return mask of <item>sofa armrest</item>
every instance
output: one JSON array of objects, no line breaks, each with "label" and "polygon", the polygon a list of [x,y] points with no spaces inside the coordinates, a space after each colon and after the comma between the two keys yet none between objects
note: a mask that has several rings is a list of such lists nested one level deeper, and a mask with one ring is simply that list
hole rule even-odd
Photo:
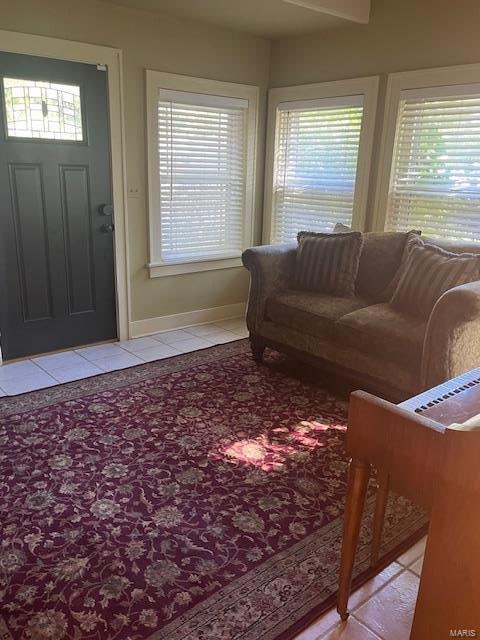
[{"label": "sofa armrest", "polygon": [[480,366],[480,280],[470,283],[458,286],[445,292],[435,305],[428,322],[424,344],[422,362],[421,380],[422,388],[426,389],[437,385],[453,377]]},{"label": "sofa armrest", "polygon": [[246,319],[248,328],[251,334],[256,334],[264,317],[266,300],[275,291],[288,288],[294,270],[297,247],[296,242],[287,244],[267,245],[250,248],[243,252],[242,257],[243,264],[250,271],[250,287]]}]

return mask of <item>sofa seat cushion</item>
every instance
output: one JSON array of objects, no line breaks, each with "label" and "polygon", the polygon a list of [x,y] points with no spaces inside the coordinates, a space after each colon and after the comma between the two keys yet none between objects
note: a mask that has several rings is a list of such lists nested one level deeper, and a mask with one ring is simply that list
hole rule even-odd
[{"label": "sofa seat cushion", "polygon": [[354,311],[343,316],[335,323],[335,340],[343,346],[347,346],[403,364],[419,366],[421,362],[424,338],[426,329],[426,320],[408,315],[385,303],[373,305]]},{"label": "sofa seat cushion", "polygon": [[268,298],[266,304],[266,319],[278,324],[313,336],[322,337],[333,335],[335,321],[345,315],[366,306],[368,302],[362,299],[353,297],[347,298],[295,290],[288,290]]}]

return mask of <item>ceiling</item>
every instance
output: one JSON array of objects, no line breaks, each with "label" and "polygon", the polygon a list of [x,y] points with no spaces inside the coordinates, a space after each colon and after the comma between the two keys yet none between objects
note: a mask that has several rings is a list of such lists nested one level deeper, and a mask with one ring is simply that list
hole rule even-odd
[{"label": "ceiling", "polygon": [[106,0],[112,3],[138,9],[167,13],[178,17],[200,21],[268,38],[273,38],[317,31],[347,25],[350,21],[361,22],[368,21],[369,0]]}]

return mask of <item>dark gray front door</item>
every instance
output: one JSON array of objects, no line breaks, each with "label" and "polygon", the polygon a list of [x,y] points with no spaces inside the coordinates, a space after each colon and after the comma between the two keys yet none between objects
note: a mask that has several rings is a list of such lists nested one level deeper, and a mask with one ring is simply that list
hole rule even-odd
[{"label": "dark gray front door", "polygon": [[0,52],[0,325],[2,353],[5,359],[75,346],[116,337],[113,243],[113,224],[107,89],[107,71],[96,66]]}]

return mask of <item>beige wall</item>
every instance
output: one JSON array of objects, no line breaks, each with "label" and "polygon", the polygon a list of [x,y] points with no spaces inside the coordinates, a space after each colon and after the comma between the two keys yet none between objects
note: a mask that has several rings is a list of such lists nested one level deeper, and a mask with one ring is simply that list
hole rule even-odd
[{"label": "beige wall", "polygon": [[[262,90],[259,159],[263,154],[263,124],[266,88],[268,81],[270,44],[267,40],[154,13],[133,10],[96,0],[0,0],[0,29],[24,32],[115,47],[123,50],[125,107],[127,186],[140,189],[138,198],[128,198],[128,221],[131,277],[132,319],[136,320],[241,302],[246,299],[248,279],[242,268],[230,269],[150,279],[145,268],[148,258],[147,243],[146,190],[145,108],[144,68],[260,86]],[[259,161],[256,225],[259,238],[263,180],[263,163]]]},{"label": "beige wall", "polygon": [[371,75],[381,75],[376,131],[367,216],[367,224],[371,224],[372,206],[374,194],[387,74],[392,72],[469,63],[480,62],[480,0],[373,0],[371,18],[369,25],[358,25],[337,29],[303,37],[277,40],[272,46],[270,80],[271,87],[326,81]]}]

